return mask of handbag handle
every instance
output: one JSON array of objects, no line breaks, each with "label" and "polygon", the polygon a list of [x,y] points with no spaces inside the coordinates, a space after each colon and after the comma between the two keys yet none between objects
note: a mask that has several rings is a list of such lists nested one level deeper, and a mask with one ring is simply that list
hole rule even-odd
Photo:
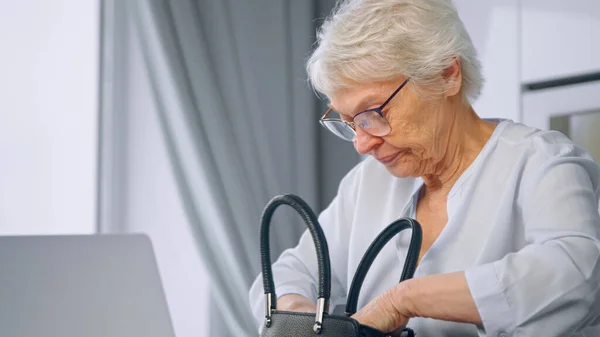
[{"label": "handbag handle", "polygon": [[349,317],[356,313],[359,294],[367,273],[375,259],[386,244],[397,234],[406,229],[412,229],[412,233],[408,251],[402,274],[399,282],[413,277],[415,272],[421,247],[422,239],[422,229],[420,225],[416,220],[409,218],[402,218],[395,221],[384,229],[371,244],[358,265],[357,270],[353,278],[347,300],[345,313]]},{"label": "handbag handle", "polygon": [[317,311],[313,328],[316,333],[321,333],[324,312],[328,312],[331,287],[331,277],[329,253],[326,239],[323,231],[319,223],[316,215],[304,200],[297,196],[292,194],[286,194],[277,196],[270,200],[263,211],[261,219],[260,239],[261,251],[261,258],[264,290],[266,298],[265,326],[269,327],[271,325],[272,313],[276,308],[276,296],[271,266],[269,236],[270,232],[270,223],[275,210],[282,205],[287,205],[292,207],[301,216],[308,228],[313,240],[317,253],[319,281],[318,289]]}]

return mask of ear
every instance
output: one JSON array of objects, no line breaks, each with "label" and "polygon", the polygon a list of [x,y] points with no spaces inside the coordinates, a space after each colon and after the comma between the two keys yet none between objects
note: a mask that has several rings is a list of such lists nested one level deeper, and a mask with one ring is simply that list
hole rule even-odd
[{"label": "ear", "polygon": [[449,67],[444,70],[442,76],[444,81],[447,86],[445,93],[445,97],[449,97],[457,95],[461,91],[462,83],[462,73],[460,61],[457,57],[454,57],[452,63]]}]

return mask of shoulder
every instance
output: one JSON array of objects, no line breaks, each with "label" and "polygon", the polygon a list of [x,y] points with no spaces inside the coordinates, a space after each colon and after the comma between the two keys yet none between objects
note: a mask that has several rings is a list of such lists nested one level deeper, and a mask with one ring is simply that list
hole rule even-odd
[{"label": "shoulder", "polygon": [[516,153],[525,154],[532,157],[549,158],[560,156],[574,156],[585,157],[591,159],[591,157],[585,150],[578,146],[563,134],[557,131],[549,131],[537,129],[523,124],[506,121],[498,137],[497,146],[500,149],[508,149]]},{"label": "shoulder", "polygon": [[589,162],[594,163],[594,159],[586,150],[574,143],[567,137],[563,134],[557,131],[550,131],[542,130],[524,125],[519,123],[508,123],[500,135],[498,142],[498,149],[507,150],[515,156],[524,157],[533,166],[542,165],[547,162],[563,158],[570,159],[587,163]]},{"label": "shoulder", "polygon": [[576,155],[586,155],[586,153],[563,134],[557,131],[551,131],[542,130],[518,123],[510,122],[504,122],[506,123],[498,138],[498,145],[511,148],[516,151],[538,156],[547,157],[559,156],[569,153]]},{"label": "shoulder", "polygon": [[[507,122],[499,136],[492,155],[497,163],[504,162],[506,168],[513,170],[520,170],[523,178],[531,184],[535,184],[543,177],[558,167],[571,167],[570,171],[578,171],[589,176],[593,186],[597,188],[600,182],[600,170],[594,159],[586,150],[572,142],[568,137],[557,131],[550,131],[542,130],[517,123]],[[565,175],[565,179],[570,178]]]}]

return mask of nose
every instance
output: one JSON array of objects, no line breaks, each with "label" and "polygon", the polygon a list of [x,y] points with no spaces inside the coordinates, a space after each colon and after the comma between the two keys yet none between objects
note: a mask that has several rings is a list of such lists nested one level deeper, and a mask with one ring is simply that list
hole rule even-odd
[{"label": "nose", "polygon": [[380,137],[373,136],[359,128],[356,128],[356,134],[353,139],[353,143],[356,151],[362,155],[365,155],[369,153],[377,146],[383,142],[383,139]]}]

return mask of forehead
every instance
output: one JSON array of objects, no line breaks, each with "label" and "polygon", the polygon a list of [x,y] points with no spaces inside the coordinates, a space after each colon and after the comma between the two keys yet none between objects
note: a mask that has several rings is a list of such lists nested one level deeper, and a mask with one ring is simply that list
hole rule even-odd
[{"label": "forehead", "polygon": [[375,105],[382,104],[393,91],[393,87],[390,92],[389,88],[397,82],[376,82],[374,83],[354,83],[348,87],[340,89],[329,95],[329,106],[339,113],[345,115],[352,116]]}]

